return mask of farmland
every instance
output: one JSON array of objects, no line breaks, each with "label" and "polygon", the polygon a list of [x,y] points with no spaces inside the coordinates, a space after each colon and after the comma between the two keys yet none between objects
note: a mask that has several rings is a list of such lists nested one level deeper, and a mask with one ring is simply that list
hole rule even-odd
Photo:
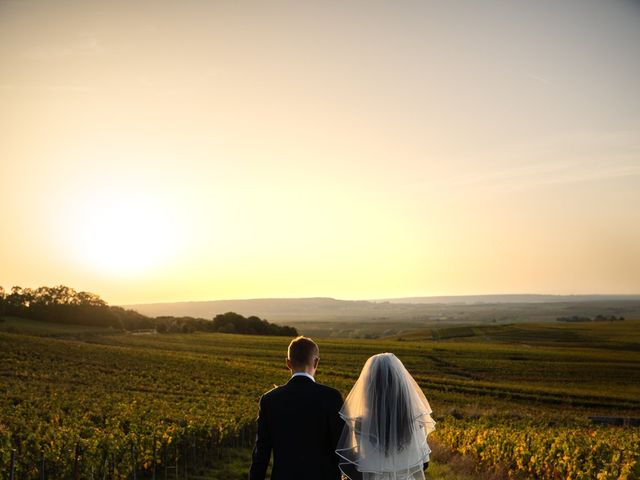
[{"label": "farmland", "polygon": [[[150,477],[155,468],[158,478],[187,474],[192,478],[244,478],[246,453],[232,460],[228,451],[249,452],[260,393],[288,380],[284,359],[288,337],[260,337],[200,332],[189,334],[135,334],[80,327],[63,327],[9,318],[0,324],[0,470],[7,475],[13,451],[16,478],[36,478],[43,466],[49,478],[113,478]],[[515,478],[639,478],[640,428],[631,426],[598,426],[591,423],[590,416],[635,417],[640,408],[640,320],[617,322],[595,322],[576,324],[526,323],[427,329],[384,339],[320,339],[321,363],[317,380],[336,387],[346,396],[368,356],[383,351],[393,351],[413,374],[431,402],[438,425],[434,438],[442,448],[458,452],[487,470],[499,470]],[[223,473],[212,473],[224,463],[231,465]]]}]

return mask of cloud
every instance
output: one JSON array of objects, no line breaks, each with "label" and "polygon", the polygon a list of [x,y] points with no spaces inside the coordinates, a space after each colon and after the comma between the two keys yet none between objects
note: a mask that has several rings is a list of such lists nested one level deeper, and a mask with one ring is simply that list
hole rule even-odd
[{"label": "cloud", "polygon": [[640,132],[634,130],[610,132],[586,132],[556,137],[543,143],[516,146],[509,149],[510,153],[497,154],[492,162],[493,167],[487,167],[481,173],[465,176],[452,180],[451,186],[459,188],[468,188],[506,190],[529,189],[547,185],[573,184],[620,178],[640,177]]},{"label": "cloud", "polygon": [[545,85],[550,85],[551,83],[552,82],[548,79],[544,77],[537,75],[531,74],[527,74],[528,77],[532,79]]},{"label": "cloud", "polygon": [[56,60],[79,56],[92,56],[104,54],[105,50],[100,44],[96,36],[83,34],[77,41],[65,44],[60,43],[58,44],[36,45],[28,48],[22,52],[22,57],[32,60]]}]

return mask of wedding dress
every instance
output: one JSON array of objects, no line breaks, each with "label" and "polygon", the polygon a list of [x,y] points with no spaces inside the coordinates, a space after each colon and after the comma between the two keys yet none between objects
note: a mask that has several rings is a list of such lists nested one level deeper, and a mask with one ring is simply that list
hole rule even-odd
[{"label": "wedding dress", "polygon": [[340,412],[345,424],[336,452],[343,460],[340,465],[341,471],[351,480],[424,480],[423,464],[429,461],[430,449],[426,439],[434,429],[435,423],[431,417],[432,411],[423,392],[398,358],[392,352],[375,355],[368,359],[358,379],[346,399]]}]

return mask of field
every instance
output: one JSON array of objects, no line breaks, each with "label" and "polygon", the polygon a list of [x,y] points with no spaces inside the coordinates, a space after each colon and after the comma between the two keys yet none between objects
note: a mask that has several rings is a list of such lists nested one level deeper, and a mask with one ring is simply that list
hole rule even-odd
[{"label": "field", "polygon": [[[124,334],[102,329],[67,327],[9,318],[0,324],[0,472],[8,477],[13,452],[15,478],[37,478],[44,465],[47,478],[133,478],[150,478],[155,469],[156,478],[202,478],[226,480],[245,478],[259,396],[275,384],[283,384],[289,376],[283,362],[289,338],[202,333],[184,334]],[[640,412],[640,321],[627,320],[619,322],[557,323],[440,327],[382,339],[320,339],[321,363],[317,380],[336,387],[346,396],[366,359],[377,352],[392,351],[401,359],[425,391],[438,423],[432,442],[437,445],[429,478],[478,478],[480,474],[517,478],[640,479],[640,429],[636,426],[602,426],[593,424],[589,417],[633,418]],[[476,473],[455,472],[460,457],[475,464]]]},{"label": "field", "polygon": [[488,295],[473,297],[429,297],[413,300],[418,303],[406,303],[401,299],[386,301],[340,300],[329,298],[229,300],[131,305],[127,307],[151,316],[166,315],[187,316],[211,318],[218,314],[230,311],[249,316],[259,312],[261,317],[273,322],[290,325],[309,336],[327,338],[377,338],[421,331],[428,327],[436,329],[469,325],[482,326],[491,326],[516,323],[549,322],[564,316],[621,316],[631,319],[640,319],[640,296],[584,296]]}]

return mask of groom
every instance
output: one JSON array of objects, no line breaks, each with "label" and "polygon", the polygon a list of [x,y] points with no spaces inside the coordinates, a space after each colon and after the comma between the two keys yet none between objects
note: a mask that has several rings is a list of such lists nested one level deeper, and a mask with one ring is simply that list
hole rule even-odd
[{"label": "groom", "polygon": [[248,480],[265,480],[267,467],[273,450],[273,464],[271,480],[339,480],[341,475],[338,466],[339,457],[334,453],[344,423],[338,413],[343,403],[341,395],[336,389],[316,383],[314,377],[319,363],[319,348],[311,339],[300,336],[291,341],[288,350],[286,364],[293,375],[285,385],[277,387],[262,395],[259,402],[258,429]]}]

